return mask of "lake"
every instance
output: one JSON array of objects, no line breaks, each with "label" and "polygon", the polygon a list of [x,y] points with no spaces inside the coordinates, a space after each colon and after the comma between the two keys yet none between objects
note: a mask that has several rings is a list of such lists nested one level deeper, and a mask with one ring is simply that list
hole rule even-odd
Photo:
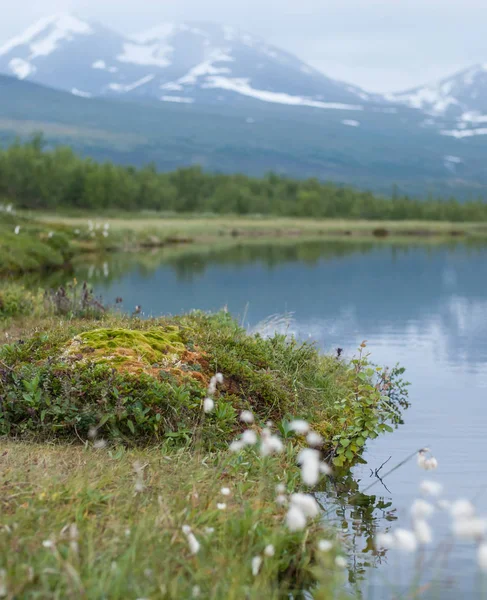
[{"label": "lake", "polygon": [[[283,328],[305,340],[313,340],[326,352],[342,347],[346,356],[351,356],[364,339],[375,363],[392,366],[397,362],[406,367],[406,379],[411,382],[410,395],[411,405],[399,429],[367,444],[365,455],[368,464],[354,468],[354,480],[334,486],[319,499],[334,518],[354,548],[354,575],[366,570],[365,598],[397,598],[389,585],[393,582],[402,592],[401,582],[410,580],[412,564],[394,552],[374,557],[368,551],[375,528],[384,531],[389,525],[409,527],[409,507],[418,493],[418,484],[426,474],[418,469],[415,458],[384,479],[387,489],[379,482],[364,494],[357,493],[376,481],[370,472],[389,459],[381,475],[420,447],[429,446],[440,463],[438,470],[426,476],[444,484],[446,498],[465,497],[475,501],[480,513],[487,514],[487,246],[456,243],[441,245],[429,243],[409,245],[377,242],[283,241],[271,244],[258,242],[212,249],[188,247],[141,255],[116,255],[77,268],[77,279],[91,277],[96,291],[108,302],[122,296],[127,311],[139,304],[146,316],[200,309],[215,311],[225,306],[248,328],[262,328],[262,322],[272,315],[289,315],[266,326]],[[430,575],[439,565],[446,569],[442,591],[430,592],[434,598],[457,598],[460,590],[464,598],[479,598],[479,583],[476,577],[475,551],[470,544],[456,544],[447,556],[430,551],[426,557]],[[440,515],[433,519],[435,544],[449,537],[449,523]],[[367,569],[368,564],[380,565],[378,569]],[[334,489],[342,500],[333,500]]]}]

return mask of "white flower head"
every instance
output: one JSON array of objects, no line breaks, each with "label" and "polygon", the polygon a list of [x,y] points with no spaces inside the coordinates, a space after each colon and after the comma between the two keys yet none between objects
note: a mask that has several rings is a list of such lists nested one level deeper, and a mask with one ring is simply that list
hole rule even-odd
[{"label": "white flower head", "polygon": [[262,558],[259,556],[254,556],[252,559],[251,563],[252,569],[252,574],[253,576],[257,576],[260,570],[262,563]]},{"label": "white flower head", "polygon": [[222,487],[220,491],[222,495],[226,496],[230,496],[231,492],[231,490],[227,487]]},{"label": "white flower head", "polygon": [[311,446],[315,447],[320,446],[323,444],[323,439],[321,435],[313,431],[310,431],[307,435],[306,439],[308,444]]},{"label": "white flower head", "polygon": [[347,566],[347,560],[342,556],[337,556],[335,559],[335,563],[337,567],[341,569],[345,569]]},{"label": "white flower head", "polygon": [[241,440],[244,445],[253,445],[257,443],[257,435],[255,431],[249,429],[249,430],[244,431],[241,437]]},{"label": "white flower head", "polygon": [[281,483],[277,484],[275,489],[278,494],[284,494],[286,491],[286,487],[284,483]]},{"label": "white flower head", "polygon": [[438,467],[438,462],[436,458],[432,456],[427,457],[430,452],[429,448],[423,448],[418,452],[417,461],[419,467],[425,470],[434,470]]},{"label": "white flower head", "polygon": [[307,434],[310,429],[310,428],[309,424],[304,420],[298,419],[297,420],[293,420],[289,425],[289,429],[294,432],[298,434],[303,435]]},{"label": "white flower head", "polygon": [[429,524],[423,519],[417,519],[414,523],[414,532],[417,540],[419,544],[423,545],[432,543],[433,539],[432,530]]},{"label": "white flower head", "polygon": [[276,497],[276,503],[279,505],[286,505],[288,501],[287,497],[283,494],[278,494]]},{"label": "white flower head", "polygon": [[226,503],[217,503],[217,509],[220,510],[225,510],[227,507]]},{"label": "white flower head", "polygon": [[254,417],[253,413],[249,410],[243,410],[240,415],[240,420],[245,423],[250,424],[254,423]]},{"label": "white flower head", "polygon": [[237,453],[241,451],[245,446],[244,442],[240,440],[235,440],[229,445],[229,449],[231,452],[235,452]]},{"label": "white flower head", "polygon": [[209,413],[213,411],[214,407],[214,402],[212,398],[208,397],[206,398],[205,399],[203,405],[204,411],[205,413]]},{"label": "white flower head", "polygon": [[293,532],[298,531],[305,529],[307,520],[305,515],[301,509],[297,505],[292,505],[289,509],[286,515],[286,524],[289,530]]},{"label": "white flower head", "polygon": [[395,544],[395,539],[393,534],[389,533],[378,533],[375,538],[375,544],[377,548],[392,549]]},{"label": "white flower head", "polygon": [[268,456],[273,454],[282,452],[284,448],[283,443],[277,435],[272,435],[268,428],[264,428],[262,432],[262,436],[260,450],[261,456]]},{"label": "white flower head", "polygon": [[393,534],[395,539],[394,547],[405,552],[414,552],[417,547],[417,542],[415,534],[409,530],[397,528]]},{"label": "white flower head", "polygon": [[292,506],[297,506],[303,513],[307,517],[313,518],[317,516],[320,512],[320,508],[317,502],[314,497],[308,494],[302,493],[295,493],[291,495],[290,501]]},{"label": "white flower head", "polygon": [[469,500],[465,499],[460,499],[453,502],[450,507],[450,513],[454,519],[465,519],[473,517],[475,514],[475,508],[473,504]]},{"label": "white flower head", "polygon": [[320,476],[320,454],[318,450],[308,448],[304,448],[298,453],[297,461],[301,466],[301,476],[304,483],[309,486],[313,486],[317,484]]},{"label": "white flower head", "polygon": [[333,471],[332,470],[332,469],[329,464],[325,462],[321,462],[319,466],[320,472],[326,475],[331,475]]},{"label": "white flower head", "polygon": [[481,540],[487,531],[487,520],[483,518],[473,516],[471,517],[465,517],[454,520],[452,528],[455,535],[460,538],[468,540]]},{"label": "white flower head", "polygon": [[185,535],[189,535],[191,532],[191,527],[188,525],[183,525],[182,528],[182,530]]},{"label": "white flower head", "polygon": [[319,551],[324,552],[329,552],[333,547],[333,543],[329,540],[323,539],[318,541],[318,547]]},{"label": "white flower head", "polygon": [[425,519],[430,517],[434,512],[434,506],[428,502],[424,500],[420,499],[416,499],[413,503],[411,508],[411,512],[413,519]]},{"label": "white flower head", "polygon": [[201,590],[199,586],[198,585],[194,585],[192,589],[192,598],[199,598],[201,594]]},{"label": "white flower head", "polygon": [[430,496],[437,497],[441,494],[443,490],[443,486],[439,483],[434,481],[428,480],[423,480],[420,485],[420,490],[425,494]]},{"label": "white flower head", "polygon": [[210,534],[214,533],[215,529],[212,527],[206,527],[205,529],[205,533]]},{"label": "white flower head", "polygon": [[271,544],[270,544],[266,546],[264,550],[264,555],[268,557],[273,557],[275,554],[275,547]]}]

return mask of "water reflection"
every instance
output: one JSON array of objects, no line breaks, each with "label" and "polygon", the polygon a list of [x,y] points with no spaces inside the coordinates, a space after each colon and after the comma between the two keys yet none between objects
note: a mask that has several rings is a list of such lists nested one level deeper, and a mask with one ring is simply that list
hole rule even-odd
[{"label": "water reflection", "polygon": [[[292,242],[285,240],[277,244],[254,243],[237,246],[177,248],[141,255],[116,255],[90,260],[76,267],[75,274],[79,281],[90,275],[96,292],[109,301],[122,296],[127,311],[139,303],[147,316],[195,309],[216,310],[226,306],[249,327],[254,327],[270,315],[292,313],[292,320],[275,320],[273,326],[314,341],[325,350],[341,347],[350,356],[365,338],[375,363],[392,366],[397,362],[407,367],[407,378],[411,383],[411,407],[405,415],[405,424],[393,433],[368,443],[365,455],[368,464],[358,466],[346,481],[337,483],[321,500],[352,544],[354,560],[353,578],[360,578],[367,566],[380,564],[376,580],[366,577],[375,598],[391,598],[391,591],[381,581],[406,582],[413,566],[392,556],[370,554],[375,526],[383,530],[392,520],[409,527],[409,508],[417,493],[421,476],[414,461],[393,472],[385,482],[389,491],[375,486],[371,492],[365,491],[370,482],[370,469],[374,470],[391,456],[391,464],[397,464],[419,447],[430,446],[441,463],[436,477],[443,483],[451,500],[461,496],[476,499],[480,513],[487,514],[487,438],[485,434],[487,413],[487,247],[479,244],[419,245],[408,246],[369,242]],[[449,575],[457,585],[442,589],[437,597],[457,599],[460,588],[464,598],[476,598],[474,549],[461,544],[451,549]],[[448,535],[448,523],[439,516],[434,530],[437,541]]]}]

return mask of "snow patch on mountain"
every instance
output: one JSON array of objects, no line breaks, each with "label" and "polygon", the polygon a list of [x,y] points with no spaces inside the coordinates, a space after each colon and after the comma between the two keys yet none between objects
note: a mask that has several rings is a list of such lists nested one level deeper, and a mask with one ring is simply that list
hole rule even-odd
[{"label": "snow patch on mountain", "polygon": [[111,67],[107,65],[105,61],[100,59],[101,60],[97,60],[92,63],[92,68],[95,69],[105,71],[112,73],[116,73],[119,69],[116,67]]},{"label": "snow patch on mountain", "polygon": [[194,98],[175,96],[162,96],[160,99],[165,102],[185,103],[190,104],[194,103]]},{"label": "snow patch on mountain", "polygon": [[442,130],[439,132],[443,135],[453,137],[459,139],[476,136],[487,135],[487,128],[479,128],[477,129],[462,129],[446,130]]},{"label": "snow patch on mountain", "polygon": [[85,98],[91,98],[92,96],[92,94],[83,91],[76,88],[72,88],[71,92],[73,95]]},{"label": "snow patch on mountain", "polygon": [[29,60],[39,56],[47,56],[56,50],[61,41],[71,41],[74,34],[90,35],[93,31],[90,25],[70,15],[60,14],[42,19],[30,27],[22,34],[12,39],[4,45],[0,47],[0,56],[4,55],[21,46],[28,46],[30,52]]},{"label": "snow patch on mountain", "polygon": [[347,126],[356,127],[360,126],[360,122],[356,120],[355,120],[346,119],[341,121],[342,124]]},{"label": "snow patch on mountain", "polygon": [[173,47],[169,45],[161,44],[142,45],[128,42],[123,45],[123,52],[116,57],[119,62],[133,64],[143,66],[155,66],[164,68],[171,64],[170,56],[173,51]]},{"label": "snow patch on mountain", "polygon": [[218,76],[207,77],[207,82],[202,85],[203,88],[212,89],[217,88],[231,91],[263,101],[298,106],[305,106],[328,109],[349,110],[363,110],[363,106],[338,103],[322,102],[299,96],[295,96],[285,93],[262,90],[252,88],[248,78],[229,78]]},{"label": "snow patch on mountain", "polygon": [[24,79],[35,72],[36,68],[29,62],[23,59],[19,58],[15,58],[10,60],[8,64],[11,71],[20,79]]},{"label": "snow patch on mountain", "polygon": [[129,92],[134,90],[148,83],[153,80],[155,76],[154,74],[150,74],[130,84],[125,84],[113,83],[109,84],[109,88],[114,91],[122,93]]}]

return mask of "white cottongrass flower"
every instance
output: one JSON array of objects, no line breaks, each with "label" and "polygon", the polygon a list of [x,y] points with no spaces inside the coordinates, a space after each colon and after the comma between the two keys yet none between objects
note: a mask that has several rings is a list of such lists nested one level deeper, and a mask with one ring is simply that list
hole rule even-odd
[{"label": "white cottongrass flower", "polygon": [[453,502],[450,507],[450,513],[454,519],[465,519],[473,517],[475,514],[475,508],[473,504],[469,500],[465,499],[460,499]]},{"label": "white cottongrass flower", "polygon": [[307,435],[306,439],[307,443],[311,446],[321,446],[323,442],[323,439],[321,435],[313,431],[310,431]]},{"label": "white cottongrass flower", "polygon": [[42,543],[43,547],[46,548],[51,549],[55,547],[55,542],[49,539],[48,540],[44,540]]},{"label": "white cottongrass flower", "polygon": [[199,598],[201,594],[201,590],[199,586],[198,585],[194,585],[192,589],[192,598]]},{"label": "white cottongrass flower", "polygon": [[329,552],[333,547],[333,543],[329,540],[323,539],[318,541],[318,547],[319,551],[324,552]]},{"label": "white cottongrass flower", "polygon": [[243,410],[240,415],[240,420],[245,423],[250,424],[254,423],[254,417],[253,413],[249,410]]},{"label": "white cottongrass flower", "polygon": [[242,443],[245,445],[253,445],[257,443],[257,435],[255,431],[249,429],[249,430],[244,431],[241,437]]},{"label": "white cottongrass flower", "polygon": [[381,533],[377,534],[375,541],[377,548],[395,549],[406,552],[414,552],[417,548],[417,542],[416,535],[411,531],[399,528],[391,533]]},{"label": "white cottongrass flower", "polygon": [[53,237],[54,233],[55,232],[50,231],[48,234],[48,238],[51,239]]},{"label": "white cottongrass flower", "polygon": [[267,557],[273,557],[275,554],[275,547],[271,544],[270,544],[266,546],[264,550],[264,555]]},{"label": "white cottongrass flower", "polygon": [[192,532],[191,528],[187,525],[183,525],[182,530],[187,539],[191,554],[195,555],[199,552],[200,548],[200,544]]},{"label": "white cottongrass flower", "polygon": [[219,372],[215,375],[216,382],[219,384],[223,384],[224,380],[223,374]]},{"label": "white cottongrass flower", "polygon": [[332,468],[325,462],[321,462],[319,466],[320,472],[326,475],[331,475],[332,473]]},{"label": "white cottongrass flower", "polygon": [[108,222],[104,224],[103,229],[106,231],[108,231],[110,227],[110,225]]},{"label": "white cottongrass flower", "polygon": [[411,512],[413,519],[425,519],[430,517],[434,512],[434,506],[430,503],[424,500],[420,499],[416,499],[413,503],[411,507]]},{"label": "white cottongrass flower", "polygon": [[438,467],[438,462],[436,458],[432,456],[428,457],[430,450],[429,448],[423,448],[418,453],[417,462],[419,467],[425,470],[434,470]]},{"label": "white cottongrass flower", "polygon": [[395,543],[394,547],[400,550],[407,552],[414,552],[417,547],[417,542],[416,537],[413,532],[405,529],[397,528],[394,533]]},{"label": "white cottongrass flower", "polygon": [[428,523],[423,519],[417,519],[414,523],[414,527],[413,527],[416,538],[419,544],[423,545],[432,543],[433,539],[432,529]]},{"label": "white cottongrass flower", "polygon": [[434,481],[428,480],[423,480],[420,484],[420,490],[425,494],[430,496],[437,497],[441,494],[443,490],[443,486],[439,483]]},{"label": "white cottongrass flower", "polygon": [[297,459],[298,464],[301,465],[301,476],[304,483],[309,486],[313,486],[317,484],[320,476],[320,453],[316,449],[304,448],[299,453]]},{"label": "white cottongrass flower", "polygon": [[343,569],[347,567],[347,560],[342,556],[337,556],[335,559],[335,563],[337,567]]},{"label": "white cottongrass flower", "polygon": [[293,532],[298,531],[305,529],[307,521],[306,517],[302,511],[298,506],[291,506],[288,511],[286,515],[286,524],[289,530]]},{"label": "white cottongrass flower", "polygon": [[254,556],[252,559],[251,563],[252,569],[252,574],[254,577],[257,576],[260,570],[262,563],[262,558],[259,556]]},{"label": "white cottongrass flower", "polygon": [[298,507],[303,513],[307,517],[311,518],[316,516],[320,513],[320,508],[317,502],[314,497],[308,494],[302,493],[295,493],[291,495],[290,501],[292,505]]},{"label": "white cottongrass flower", "polygon": [[293,420],[289,425],[289,429],[294,432],[298,434],[304,435],[307,434],[310,429],[309,423],[304,420],[298,419],[297,420]]},{"label": "white cottongrass flower", "polygon": [[14,232],[16,235],[19,234],[20,230],[20,226],[18,225],[17,225],[14,230]]},{"label": "white cottongrass flower", "polygon": [[482,538],[487,531],[487,521],[486,519],[473,516],[474,517],[466,517],[454,520],[452,527],[453,533],[458,537],[464,539],[478,540]]},{"label": "white cottongrass flower", "polygon": [[6,582],[6,570],[4,569],[0,569],[0,598],[5,598],[8,594]]},{"label": "white cottongrass flower", "polygon": [[214,407],[214,402],[212,398],[208,397],[206,398],[205,399],[203,405],[204,411],[205,413],[209,413],[213,411]]},{"label": "white cottongrass flower", "polygon": [[477,555],[478,564],[481,570],[483,571],[487,571],[487,542],[486,544],[485,542],[480,544],[478,548]]},{"label": "white cottongrass flower", "polygon": [[205,529],[205,533],[210,534],[214,533],[215,529],[212,527],[206,527]]},{"label": "white cottongrass flower", "polygon": [[277,484],[275,489],[278,494],[284,494],[286,491],[286,487],[284,483],[281,483]]},{"label": "white cottongrass flower", "polygon": [[220,510],[225,510],[227,507],[226,503],[217,503],[217,509]]},{"label": "white cottongrass flower", "polygon": [[234,440],[229,446],[229,450],[232,452],[240,452],[245,446],[245,444],[240,440]]},{"label": "white cottongrass flower", "polygon": [[279,505],[283,505],[287,504],[287,498],[284,494],[280,494],[276,496],[276,503]]},{"label": "white cottongrass flower", "polygon": [[220,491],[222,495],[226,496],[230,496],[231,492],[231,490],[227,487],[222,487]]},{"label": "white cottongrass flower", "polygon": [[264,428],[262,432],[262,436],[260,450],[262,456],[268,456],[273,454],[282,452],[284,448],[283,444],[279,437],[271,434],[270,430],[268,428]]}]

